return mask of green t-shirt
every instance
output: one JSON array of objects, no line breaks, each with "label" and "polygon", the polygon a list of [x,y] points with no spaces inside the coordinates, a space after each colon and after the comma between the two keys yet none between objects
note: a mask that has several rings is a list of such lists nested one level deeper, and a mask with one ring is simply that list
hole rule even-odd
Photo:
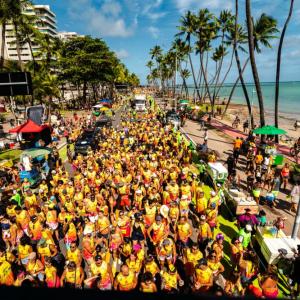
[{"label": "green t-shirt", "polygon": [[246,232],[243,227],[239,232],[239,236],[243,238],[242,240],[242,244],[244,248],[247,248],[251,241],[251,232]]}]

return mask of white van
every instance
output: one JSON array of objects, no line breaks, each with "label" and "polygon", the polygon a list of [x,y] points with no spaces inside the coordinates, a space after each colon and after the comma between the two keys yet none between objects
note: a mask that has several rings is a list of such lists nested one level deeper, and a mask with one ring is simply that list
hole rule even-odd
[{"label": "white van", "polygon": [[146,95],[140,94],[142,95],[135,95],[134,98],[134,106],[136,111],[145,111],[146,109]]}]

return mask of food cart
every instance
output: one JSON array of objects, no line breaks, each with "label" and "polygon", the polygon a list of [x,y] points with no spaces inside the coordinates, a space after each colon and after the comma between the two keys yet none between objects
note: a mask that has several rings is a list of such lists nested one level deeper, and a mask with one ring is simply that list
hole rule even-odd
[{"label": "food cart", "polygon": [[280,258],[280,250],[285,248],[286,252],[284,257],[288,259],[294,257],[294,251],[297,250],[297,247],[300,243],[300,239],[293,239],[285,234],[281,229],[279,230],[274,226],[266,226],[264,227],[257,227],[255,238],[259,246],[261,252],[263,256],[268,264],[276,264]]},{"label": "food cart", "polygon": [[259,213],[259,207],[255,201],[254,201],[253,197],[247,196],[241,191],[235,188],[224,189],[224,194],[226,201],[226,203],[231,212],[237,216],[240,215],[244,214],[246,208],[250,209],[250,213],[256,215]]},{"label": "food cart", "polygon": [[209,162],[207,165],[207,171],[210,177],[212,178],[213,182],[219,183],[223,184],[226,180],[228,176],[228,171],[221,162]]}]

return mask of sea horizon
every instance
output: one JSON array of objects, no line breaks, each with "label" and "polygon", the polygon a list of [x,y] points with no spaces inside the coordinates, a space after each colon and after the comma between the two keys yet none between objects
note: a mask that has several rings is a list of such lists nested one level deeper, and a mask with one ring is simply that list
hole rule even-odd
[{"label": "sea horizon", "polygon": [[[300,119],[300,81],[284,81],[280,82],[279,99],[279,113],[284,117],[291,119]],[[275,108],[275,82],[261,82],[261,86],[264,100],[265,111],[270,114],[274,114]],[[236,87],[232,99],[232,103],[239,104],[246,104],[245,98],[241,84],[239,83]],[[246,86],[250,100],[253,106],[258,106],[258,102],[255,88],[255,84],[251,82],[252,83],[246,83]],[[227,83],[222,86],[219,95],[220,101],[228,99],[234,84],[232,83]],[[194,85],[188,85],[190,96],[194,93]]]}]

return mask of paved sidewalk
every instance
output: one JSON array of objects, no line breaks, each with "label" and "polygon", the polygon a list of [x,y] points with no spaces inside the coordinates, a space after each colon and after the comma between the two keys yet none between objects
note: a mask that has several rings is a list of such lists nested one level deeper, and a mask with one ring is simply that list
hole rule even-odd
[{"label": "paved sidewalk", "polygon": [[[241,131],[233,128],[216,119],[212,119],[210,123],[211,126],[225,134],[234,139],[237,137],[240,137],[247,138],[247,135]],[[288,159],[294,162],[295,162],[295,159],[291,156],[290,155],[290,148],[287,146],[281,144],[277,144],[276,143],[278,152],[283,155]]]},{"label": "paved sidewalk", "polygon": [[[228,155],[232,153],[233,145],[233,141],[237,135],[238,136],[245,137],[245,134],[238,130],[233,129],[218,121],[214,120],[211,124],[214,129],[208,130],[208,147],[213,150],[216,151],[219,156],[221,162],[226,162]],[[260,205],[261,209],[266,211],[268,220],[274,220],[278,216],[283,216],[287,218],[285,225],[285,230],[284,230],[287,235],[291,235],[291,232],[294,224],[295,214],[289,211],[290,207],[290,203],[286,199],[287,194],[280,192],[278,197],[277,204],[278,202],[277,208],[271,208],[266,205]],[[185,126],[180,130],[184,133],[196,144],[203,143],[204,131],[200,129],[200,125],[198,122],[187,120]],[[241,179],[241,184],[244,188],[246,185],[246,180],[245,167],[246,161],[244,157],[240,157],[237,170],[239,175]],[[266,195],[266,190],[262,191],[262,196]],[[299,231],[298,237],[300,237],[300,233]]]}]

